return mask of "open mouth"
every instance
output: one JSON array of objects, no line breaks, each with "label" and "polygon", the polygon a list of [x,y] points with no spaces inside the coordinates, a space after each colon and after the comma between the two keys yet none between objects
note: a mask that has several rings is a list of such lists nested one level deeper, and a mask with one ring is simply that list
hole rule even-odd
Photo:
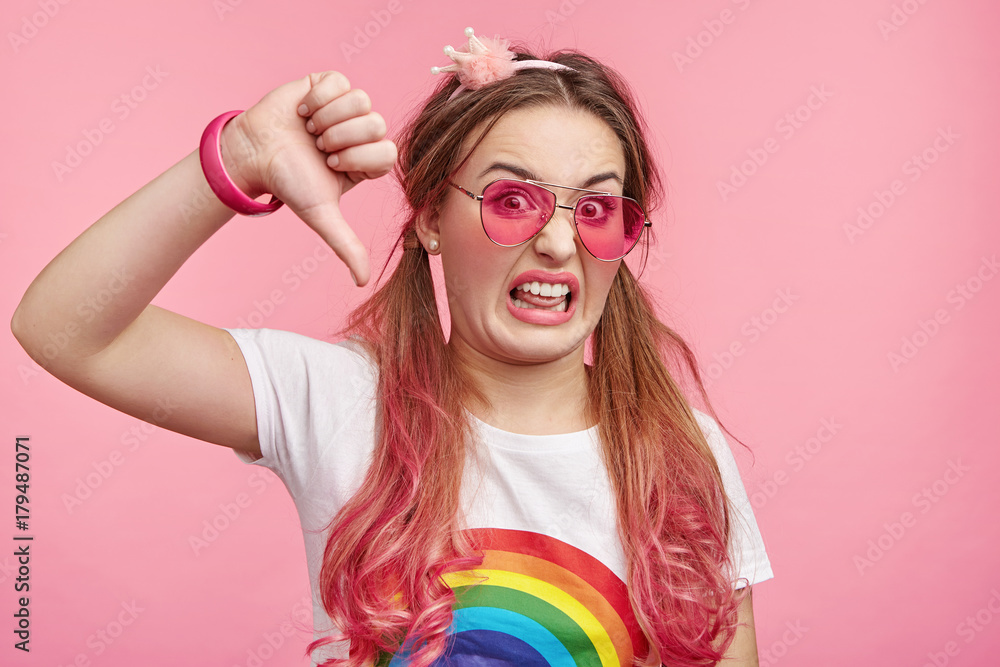
[{"label": "open mouth", "polygon": [[572,296],[569,285],[565,283],[550,283],[534,281],[523,283],[510,292],[512,302],[515,308],[546,310],[553,312],[565,312],[569,306]]}]

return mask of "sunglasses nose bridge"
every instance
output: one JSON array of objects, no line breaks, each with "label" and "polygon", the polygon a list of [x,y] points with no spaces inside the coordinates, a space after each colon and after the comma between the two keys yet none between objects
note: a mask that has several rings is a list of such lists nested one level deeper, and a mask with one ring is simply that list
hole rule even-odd
[{"label": "sunglasses nose bridge", "polygon": [[564,215],[568,221],[575,229],[575,215],[576,207],[560,203],[556,201],[553,206],[552,211],[549,217],[549,222],[556,217],[560,209],[567,211],[569,213]]},{"label": "sunglasses nose bridge", "polygon": [[[542,253],[561,256],[575,252],[576,242],[578,232],[575,221],[575,206],[562,204],[557,201],[553,204],[545,223],[536,235],[536,242],[541,243]],[[566,213],[560,216],[559,209],[563,209]]]},{"label": "sunglasses nose bridge", "polygon": [[559,202],[556,193],[545,187],[532,183],[537,190],[540,200],[546,202],[544,210],[545,212],[545,217],[537,233],[541,233],[550,227],[560,208],[571,211],[569,218],[570,224],[575,226],[574,216],[575,214],[575,206],[564,205]]}]

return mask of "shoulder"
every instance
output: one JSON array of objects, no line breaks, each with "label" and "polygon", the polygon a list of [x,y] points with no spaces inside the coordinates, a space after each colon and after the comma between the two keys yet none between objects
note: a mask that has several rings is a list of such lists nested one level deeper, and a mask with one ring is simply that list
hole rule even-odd
[{"label": "shoulder", "polygon": [[330,367],[361,372],[371,372],[374,364],[359,341],[351,339],[334,342],[322,340],[294,332],[272,329],[224,329],[233,336],[249,363],[251,357],[256,357],[270,365],[278,364],[287,370],[291,366]]},{"label": "shoulder", "polygon": [[740,473],[732,450],[717,420],[707,414],[696,409],[692,408],[696,420],[700,427],[715,458],[727,488],[732,485],[734,481],[740,479]]},{"label": "shoulder", "polygon": [[[264,465],[279,474],[295,497],[307,487],[320,467],[354,473],[353,457],[363,457],[368,450],[377,384],[374,366],[359,341],[328,342],[293,332],[271,329],[226,329],[233,337],[244,356],[254,396],[258,436]],[[330,456],[340,457],[336,462],[327,460]],[[339,442],[335,448],[328,445],[335,441]]]},{"label": "shoulder", "polygon": [[746,580],[739,588],[747,583],[752,585],[774,577],[771,566],[749,497],[733,452],[717,420],[693,408],[695,417],[703,431],[717,463],[726,495],[734,511],[731,517],[731,538],[730,551],[736,570],[735,580]]},{"label": "shoulder", "polygon": [[244,357],[258,403],[258,412],[270,409],[276,412],[291,413],[306,412],[298,416],[303,419],[309,417],[307,404],[326,405],[331,409],[345,411],[354,403],[373,399],[377,383],[377,372],[374,364],[359,341],[349,340],[330,342],[287,331],[268,329],[227,329],[236,341]]},{"label": "shoulder", "polygon": [[720,444],[728,450],[728,444],[723,435],[722,430],[716,419],[705,413],[693,407],[692,412],[706,439],[714,451],[718,448]]}]

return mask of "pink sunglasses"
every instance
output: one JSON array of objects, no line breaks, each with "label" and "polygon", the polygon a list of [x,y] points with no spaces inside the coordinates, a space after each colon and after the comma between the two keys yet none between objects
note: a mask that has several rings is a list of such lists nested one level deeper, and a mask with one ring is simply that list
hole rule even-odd
[{"label": "pink sunglasses", "polygon": [[[601,261],[613,261],[623,258],[635,247],[645,227],[652,226],[638,202],[631,198],[584,189],[529,180],[503,178],[492,181],[484,189],[482,195],[477,195],[454,183],[449,184],[471,198],[480,202],[481,221],[486,234],[497,246],[512,247],[525,243],[538,234],[554,215],[556,208],[572,210],[575,228],[583,245],[592,256]],[[555,193],[543,186],[553,187],[589,193],[580,197],[574,206],[559,204]]]}]

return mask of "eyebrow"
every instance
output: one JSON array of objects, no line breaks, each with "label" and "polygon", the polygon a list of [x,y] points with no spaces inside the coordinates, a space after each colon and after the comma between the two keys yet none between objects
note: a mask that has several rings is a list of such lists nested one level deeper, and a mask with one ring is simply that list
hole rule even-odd
[{"label": "eyebrow", "polygon": [[[532,180],[542,182],[542,180],[529,170],[519,166],[507,163],[495,162],[485,169],[480,175],[480,178],[494,171],[506,171],[511,173],[523,180]],[[597,174],[592,176],[583,183],[580,187],[584,189],[588,189],[597,184],[609,180],[614,180],[623,185],[623,180],[614,170]]]}]

